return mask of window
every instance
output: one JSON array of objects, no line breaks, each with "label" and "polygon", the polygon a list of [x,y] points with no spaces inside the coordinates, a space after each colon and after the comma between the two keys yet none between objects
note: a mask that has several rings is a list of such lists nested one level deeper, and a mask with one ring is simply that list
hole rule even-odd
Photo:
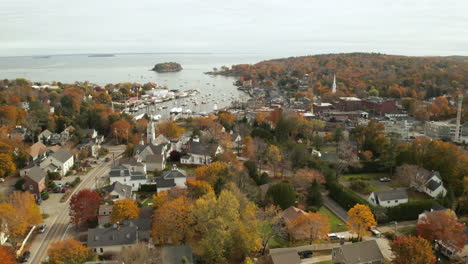
[{"label": "window", "polygon": [[398,203],[398,200],[395,200],[395,203]]},{"label": "window", "polygon": [[103,248],[100,248],[100,252],[103,253]]},{"label": "window", "polygon": [[35,189],[34,188],[33,185],[30,185],[29,188],[31,190]]},{"label": "window", "polygon": [[388,204],[390,204],[390,201],[387,201]]}]

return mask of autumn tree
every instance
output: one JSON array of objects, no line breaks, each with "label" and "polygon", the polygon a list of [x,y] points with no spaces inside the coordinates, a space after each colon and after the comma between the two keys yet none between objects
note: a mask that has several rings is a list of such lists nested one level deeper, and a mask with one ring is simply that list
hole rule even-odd
[{"label": "autumn tree", "polygon": [[115,202],[112,208],[112,212],[110,216],[110,219],[112,223],[121,222],[128,219],[135,219],[139,217],[139,209],[137,205],[133,200],[128,199],[124,199]]},{"label": "autumn tree", "polygon": [[198,239],[201,253],[205,260],[209,263],[222,263],[234,253],[232,252],[238,252],[239,256],[245,256],[250,252],[260,249],[261,245],[261,239],[260,234],[257,228],[259,224],[255,214],[257,207],[246,198],[241,198],[237,196],[232,192],[228,190],[223,190],[217,198],[214,193],[210,193],[198,199],[195,203],[192,215],[195,226],[195,239]]},{"label": "autumn tree", "polygon": [[233,126],[235,119],[234,115],[231,113],[227,111],[221,111],[218,115],[219,122],[226,128],[230,128]]},{"label": "autumn tree", "polygon": [[192,221],[191,214],[192,206],[190,200],[183,196],[182,196],[174,200],[168,201],[155,210],[153,214],[152,237],[156,244],[165,245],[169,244],[169,243],[178,245],[187,243],[192,235]]},{"label": "autumn tree", "polygon": [[368,206],[360,204],[356,204],[355,206],[348,211],[347,225],[351,233],[359,235],[358,236],[359,239],[366,235],[369,235],[368,227],[376,225],[377,223],[372,212]]},{"label": "autumn tree", "polygon": [[314,181],[318,181],[320,183],[325,183],[325,180],[321,173],[317,170],[311,169],[299,169],[291,179],[291,183],[297,188],[302,188],[306,189],[310,187]]},{"label": "autumn tree", "polygon": [[328,217],[318,212],[317,213],[309,212],[309,213],[301,215],[291,221],[287,224],[289,232],[291,233],[292,237],[302,237],[304,234],[304,239],[307,239],[311,245],[315,241],[322,239],[328,239],[328,234],[330,231],[330,223]]},{"label": "autumn tree", "polygon": [[88,189],[84,189],[73,195],[70,201],[70,210],[69,214],[71,218],[71,222],[77,226],[81,225],[94,218],[98,216],[98,210],[102,199],[96,191],[92,191]]},{"label": "autumn tree", "polygon": [[139,243],[130,247],[125,247],[120,251],[116,257],[116,259],[126,264],[131,264],[154,263],[162,263],[161,252],[161,248],[155,248],[151,247],[146,243]]},{"label": "autumn tree", "polygon": [[281,163],[282,157],[281,152],[278,147],[274,145],[270,145],[267,150],[266,153],[266,159],[268,164],[273,168],[273,172],[275,177],[277,176],[277,171],[280,161]]},{"label": "autumn tree", "polygon": [[257,214],[260,222],[260,232],[262,239],[262,244],[261,242],[262,247],[261,252],[264,256],[267,247],[271,239],[275,238],[286,239],[287,234],[284,228],[285,224],[284,219],[278,216],[278,210],[276,206],[271,205],[264,208],[258,210]]},{"label": "autumn tree", "polygon": [[342,141],[338,143],[337,150],[337,158],[335,162],[335,166],[337,171],[337,174],[340,175],[348,170],[349,167],[359,167],[361,166],[357,153],[358,153],[357,149],[350,144],[350,143],[343,141]]},{"label": "autumn tree", "polygon": [[8,176],[9,176],[16,171],[16,166],[13,160],[13,158],[11,154],[0,154],[0,178],[4,178]]},{"label": "autumn tree", "polygon": [[445,211],[436,211],[428,213],[418,221],[416,228],[417,234],[422,237],[430,241],[438,240],[451,247],[452,247],[458,251],[460,251],[468,241],[468,236],[464,233],[466,226],[460,222],[459,222],[454,212],[450,210]]},{"label": "autumn tree", "polygon": [[27,192],[17,192],[12,193],[5,201],[0,203],[0,223],[5,223],[8,227],[8,234],[14,242],[23,236],[29,231],[30,227],[39,223],[42,221],[42,218],[39,207],[37,205],[34,197],[31,193]]},{"label": "autumn tree", "polygon": [[271,198],[276,206],[277,205],[282,208],[281,209],[285,210],[286,209],[294,204],[297,198],[297,196],[296,192],[294,188],[291,184],[287,183],[280,182],[270,186],[267,192],[267,197],[271,197]]},{"label": "autumn tree", "polygon": [[250,159],[254,159],[255,155],[255,150],[254,143],[252,137],[248,136],[246,136],[243,141],[243,143],[242,156],[247,158]]},{"label": "autumn tree", "polygon": [[158,133],[163,134],[166,138],[171,139],[175,139],[179,137],[185,132],[185,129],[183,128],[171,121],[167,121],[165,122],[161,122],[158,126]]},{"label": "autumn tree", "polygon": [[389,243],[392,251],[393,257],[392,263],[399,264],[435,264],[436,259],[432,251],[432,247],[429,241],[421,237],[409,236],[399,236]]},{"label": "autumn tree", "polygon": [[78,241],[73,239],[68,239],[61,241],[53,242],[47,252],[49,257],[49,263],[54,264],[80,264],[85,262],[94,260],[96,257],[91,250]]},{"label": "autumn tree", "polygon": [[422,181],[420,180],[425,181],[425,176],[428,176],[426,175],[418,175],[418,172],[422,173],[422,171],[420,171],[419,167],[415,165],[404,164],[396,168],[396,170],[395,177],[398,181],[406,186],[411,186],[409,185],[413,182],[418,185],[420,185],[424,183],[425,182],[420,182]]},{"label": "autumn tree", "polygon": [[3,264],[15,264],[16,262],[13,253],[9,251],[6,247],[2,246],[0,246],[0,259],[1,259]]},{"label": "autumn tree", "polygon": [[194,199],[197,199],[209,193],[214,191],[212,187],[208,182],[200,180],[187,180],[187,182],[188,196]]},{"label": "autumn tree", "polygon": [[111,124],[110,129],[111,136],[116,138],[121,141],[126,140],[127,142],[127,140],[130,135],[132,127],[132,124],[126,120],[121,119],[117,121],[116,121]]},{"label": "autumn tree", "polygon": [[167,191],[160,191],[152,196],[153,202],[153,209],[155,210],[162,206],[165,203],[170,200],[170,198]]},{"label": "autumn tree", "polygon": [[17,122],[19,114],[17,108],[9,105],[4,105],[0,107],[0,124],[13,126],[17,124]]},{"label": "autumn tree", "polygon": [[[208,165],[202,166],[196,169],[194,174],[197,180],[202,180],[208,182],[211,186],[215,187],[215,185],[222,185],[226,183],[227,182],[227,178],[225,177],[229,176],[228,168],[228,164],[224,162],[220,162],[218,161]],[[215,190],[217,189],[216,187]]]}]

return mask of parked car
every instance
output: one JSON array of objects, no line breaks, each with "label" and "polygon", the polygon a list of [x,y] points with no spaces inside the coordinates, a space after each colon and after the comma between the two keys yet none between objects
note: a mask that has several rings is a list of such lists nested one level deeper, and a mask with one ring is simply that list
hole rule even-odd
[{"label": "parked car", "polygon": [[6,182],[5,181],[5,179],[4,178],[0,178],[0,183]]},{"label": "parked car", "polygon": [[380,178],[379,181],[382,182],[390,182],[391,180],[391,179],[387,177],[382,177],[384,178]]},{"label": "parked car", "polygon": [[58,183],[57,186],[58,187],[60,188],[64,185],[62,183]]},{"label": "parked car", "polygon": [[310,250],[304,250],[306,251],[302,251],[298,252],[299,255],[301,259],[310,258],[313,256],[313,252]]},{"label": "parked car", "polygon": [[39,233],[44,233],[47,227],[47,225],[46,224],[42,224],[39,228],[39,230],[38,228]]},{"label": "parked car", "polygon": [[63,193],[65,193],[67,190],[67,188],[61,188],[60,192]]},{"label": "parked car", "polygon": [[21,262],[24,263],[28,261],[30,257],[30,251],[25,251],[22,256],[21,258]]},{"label": "parked car", "polygon": [[333,234],[335,233],[331,233],[327,235],[329,236],[328,237],[332,240],[344,239],[345,237],[341,235]]},{"label": "parked car", "polygon": [[110,160],[110,158],[108,156],[105,160],[105,162],[109,162]]}]

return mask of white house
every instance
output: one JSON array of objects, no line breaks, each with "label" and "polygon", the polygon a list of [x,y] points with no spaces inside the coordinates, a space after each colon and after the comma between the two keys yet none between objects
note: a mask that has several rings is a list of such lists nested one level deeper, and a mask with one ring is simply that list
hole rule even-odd
[{"label": "white house", "polygon": [[[46,170],[52,171],[57,171],[59,172],[61,176],[65,176],[67,172],[71,169],[74,163],[74,158],[72,153],[67,150],[63,148],[61,148],[49,156],[44,160],[41,162],[40,167]],[[54,169],[57,168],[56,170]]]},{"label": "white house", "polygon": [[371,204],[375,206],[390,207],[396,206],[400,204],[403,204],[408,202],[408,195],[406,191],[406,189],[392,189],[394,190],[389,190],[372,192],[369,197],[368,200]]},{"label": "white house", "polygon": [[46,129],[47,130],[42,131],[38,136],[38,140],[42,142],[43,143],[48,143],[49,139],[50,140],[53,133],[50,131]]},{"label": "white house", "polygon": [[118,181],[115,181],[109,188],[109,192],[108,197],[114,202],[121,200],[128,199],[133,199],[132,192],[132,188],[130,185],[126,185],[122,184]]},{"label": "white house", "polygon": [[135,159],[146,164],[146,171],[153,171],[156,169],[163,170],[166,164],[167,149],[170,144],[162,144],[158,145],[148,144],[139,144],[134,147],[134,151],[133,155]]},{"label": "white house", "polygon": [[186,155],[182,156],[180,161],[182,164],[199,165],[211,164],[212,160],[216,155],[224,152],[223,148],[218,144],[206,144],[200,143],[196,138],[186,144]]},{"label": "white house", "polygon": [[438,196],[446,197],[447,191],[443,185],[443,182],[439,172],[437,171],[429,171],[422,168],[418,170],[418,171],[416,176],[412,178],[411,186],[420,192],[423,192],[436,199]]},{"label": "white house", "polygon": [[146,173],[137,172],[133,172],[131,171],[127,168],[123,166],[118,166],[111,168],[111,170],[109,173],[110,182],[111,186],[113,183],[118,182],[124,185],[128,185],[132,187],[132,191],[138,191],[141,185],[149,184],[148,179]]}]

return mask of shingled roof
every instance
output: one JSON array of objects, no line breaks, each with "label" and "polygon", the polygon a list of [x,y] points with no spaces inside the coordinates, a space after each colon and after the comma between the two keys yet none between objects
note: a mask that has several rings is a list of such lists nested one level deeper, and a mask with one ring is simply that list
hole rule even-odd
[{"label": "shingled roof", "polygon": [[376,241],[374,240],[367,241],[345,245],[342,245],[341,247],[333,249],[333,251],[340,250],[340,248],[346,264],[351,264],[366,263],[380,260],[383,260],[383,256],[381,251]]},{"label": "shingled roof", "polygon": [[67,150],[63,148],[61,148],[52,154],[51,156],[57,160],[63,163],[67,161],[74,156],[73,155],[73,154]]},{"label": "shingled roof", "polygon": [[135,244],[137,241],[137,226],[124,226],[116,228],[115,227],[107,228],[101,228],[89,229],[88,231],[87,246],[90,247],[115,246],[120,245],[124,245]]},{"label": "shingled roof", "polygon": [[395,190],[390,190],[378,191],[374,192],[375,195],[379,201],[388,201],[393,200],[408,199],[408,195],[406,191],[406,189],[393,189]]}]

